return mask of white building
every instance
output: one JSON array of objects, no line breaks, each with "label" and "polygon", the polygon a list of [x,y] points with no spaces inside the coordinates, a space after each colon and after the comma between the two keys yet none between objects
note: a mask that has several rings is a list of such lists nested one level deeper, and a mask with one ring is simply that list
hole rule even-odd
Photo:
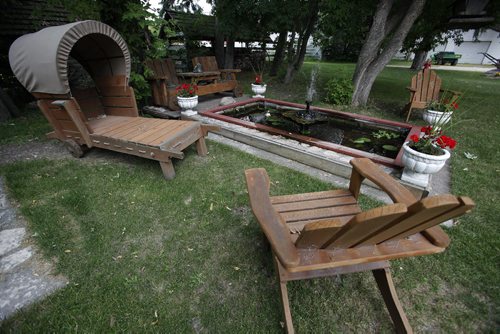
[{"label": "white building", "polygon": [[463,33],[463,42],[459,45],[455,45],[452,39],[448,40],[445,44],[439,46],[429,52],[429,55],[442,51],[452,51],[457,54],[461,54],[463,56],[459,59],[459,63],[474,64],[492,64],[492,62],[485,57],[482,53],[487,53],[495,58],[500,59],[500,31],[489,29],[482,32],[475,37],[474,34],[475,30],[469,30]]}]

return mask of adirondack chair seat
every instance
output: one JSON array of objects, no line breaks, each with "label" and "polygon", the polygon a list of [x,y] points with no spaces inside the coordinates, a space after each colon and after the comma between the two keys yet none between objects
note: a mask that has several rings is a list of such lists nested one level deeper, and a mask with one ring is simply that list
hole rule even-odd
[{"label": "adirondack chair seat", "polygon": [[[367,158],[351,159],[353,169],[348,190],[337,190],[281,196],[269,196],[270,182],[265,169],[250,169],[245,171],[250,202],[253,212],[271,247],[277,270],[287,332],[294,332],[286,285],[287,281],[313,278],[371,270],[373,274],[398,332],[407,333],[412,331],[396,294],[389,268],[389,260],[413,256],[433,254],[444,251],[450,241],[447,235],[437,224],[463,214],[473,208],[474,204],[468,197],[456,197],[452,195],[440,195],[417,200],[410,191],[401,185]],[[361,184],[365,178],[371,180],[387,193],[394,203],[366,211],[361,211],[358,202]]]},{"label": "adirondack chair seat", "polygon": [[444,89],[441,88],[441,78],[433,71],[429,69],[424,69],[411,78],[411,86],[406,88],[410,91],[410,100],[408,104],[407,103],[402,111],[407,113],[406,122],[408,122],[413,109],[424,109],[432,101],[436,101],[445,97],[451,102],[457,100],[462,93],[460,92]]}]

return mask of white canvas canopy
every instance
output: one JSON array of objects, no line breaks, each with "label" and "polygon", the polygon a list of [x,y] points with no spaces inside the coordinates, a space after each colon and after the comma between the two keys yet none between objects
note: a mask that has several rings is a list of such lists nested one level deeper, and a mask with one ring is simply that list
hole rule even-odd
[{"label": "white canvas canopy", "polygon": [[49,27],[36,32],[19,37],[11,46],[9,52],[9,61],[14,74],[29,92],[34,93],[65,94],[71,93],[68,81],[68,57],[73,57],[85,68],[94,79],[98,77],[107,76],[123,75],[129,78],[130,74],[130,56],[127,45],[119,33],[109,26],[98,21],[88,20],[59,26]]}]

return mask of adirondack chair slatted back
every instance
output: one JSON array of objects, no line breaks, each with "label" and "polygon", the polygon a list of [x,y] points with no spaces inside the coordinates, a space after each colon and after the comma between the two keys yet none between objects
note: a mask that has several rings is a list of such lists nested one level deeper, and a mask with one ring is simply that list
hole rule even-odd
[{"label": "adirondack chair slatted back", "polygon": [[219,67],[216,60],[215,56],[199,56],[201,57],[196,57],[192,58],[192,64],[194,68],[198,63],[201,64],[203,72],[215,71],[219,71]]},{"label": "adirondack chair slatted back", "polygon": [[147,60],[146,65],[153,73],[150,79],[163,79],[167,81],[168,85],[175,86],[179,85],[179,80],[177,76],[176,71],[175,65],[172,59],[168,58],[164,59]]},{"label": "adirondack chair slatted back", "polygon": [[428,102],[439,99],[439,95],[441,87],[441,80],[434,71],[428,69],[419,72],[414,76],[412,77],[411,88],[416,90],[414,98],[417,101]]}]

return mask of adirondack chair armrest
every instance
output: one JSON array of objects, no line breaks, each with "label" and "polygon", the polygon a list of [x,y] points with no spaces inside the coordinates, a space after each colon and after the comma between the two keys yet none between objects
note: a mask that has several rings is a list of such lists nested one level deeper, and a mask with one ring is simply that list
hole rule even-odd
[{"label": "adirondack chair armrest", "polygon": [[273,207],[269,195],[269,179],[265,169],[259,168],[246,170],[245,173],[251,208],[272,248],[274,253],[278,258],[281,264],[286,268],[292,268],[298,266],[300,259],[297,249],[291,239],[289,231],[283,219]]},{"label": "adirondack chair armrest", "polygon": [[449,93],[453,94],[454,97],[457,97],[462,95],[464,93],[457,91],[456,91],[445,89],[440,89],[440,92],[445,93]]},{"label": "adirondack chair armrest", "polygon": [[406,86],[406,89],[413,93],[415,93],[417,90],[414,88],[408,86],[407,88]]},{"label": "adirondack chair armrest", "polygon": [[411,192],[389,175],[386,173],[369,159],[365,158],[356,158],[349,161],[353,168],[351,176],[349,190],[356,199],[359,195],[360,189],[363,179],[368,179],[374,183],[387,193],[394,203],[402,203],[408,205],[414,204],[417,200]]}]

